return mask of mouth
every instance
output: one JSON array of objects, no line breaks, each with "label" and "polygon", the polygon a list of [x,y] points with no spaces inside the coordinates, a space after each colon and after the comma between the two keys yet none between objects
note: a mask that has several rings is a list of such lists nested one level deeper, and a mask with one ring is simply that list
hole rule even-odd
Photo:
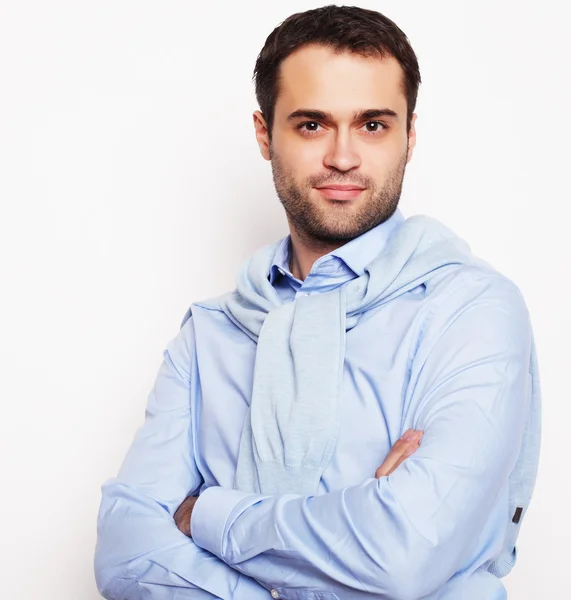
[{"label": "mouth", "polygon": [[353,185],[329,185],[315,188],[326,198],[336,200],[349,200],[358,197],[365,188]]}]

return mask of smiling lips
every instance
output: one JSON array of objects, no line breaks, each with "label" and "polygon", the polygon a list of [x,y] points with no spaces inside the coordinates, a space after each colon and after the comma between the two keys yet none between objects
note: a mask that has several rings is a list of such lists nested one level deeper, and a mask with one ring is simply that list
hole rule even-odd
[{"label": "smiling lips", "polygon": [[355,198],[365,189],[355,185],[335,185],[330,185],[316,188],[323,196],[329,199],[340,200],[347,200]]}]

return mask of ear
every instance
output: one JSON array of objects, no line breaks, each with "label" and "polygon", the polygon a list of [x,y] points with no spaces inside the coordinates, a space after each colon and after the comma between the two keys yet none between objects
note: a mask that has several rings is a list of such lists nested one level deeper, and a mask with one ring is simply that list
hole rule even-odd
[{"label": "ear", "polygon": [[256,134],[256,138],[263,158],[269,161],[271,157],[270,152],[270,140],[266,122],[262,112],[258,110],[253,113],[253,118]]},{"label": "ear", "polygon": [[413,113],[411,120],[411,125],[410,130],[408,134],[408,143],[407,164],[412,158],[413,153],[416,143],[416,136],[415,123],[417,118],[417,114]]}]

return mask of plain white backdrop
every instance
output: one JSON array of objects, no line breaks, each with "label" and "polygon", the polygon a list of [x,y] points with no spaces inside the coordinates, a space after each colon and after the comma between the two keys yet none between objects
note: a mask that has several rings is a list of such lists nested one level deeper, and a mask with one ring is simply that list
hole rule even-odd
[{"label": "plain white backdrop", "polygon": [[[101,482],[114,475],[144,415],[144,408],[167,343],[176,333],[189,303],[231,289],[239,264],[259,246],[287,233],[286,222],[272,185],[270,166],[259,155],[250,114],[257,108],[251,78],[255,59],[270,31],[291,13],[322,5],[318,2],[245,0],[241,2],[5,0],[0,4],[0,304],[1,415],[0,544],[1,597],[13,600],[97,600],[92,565]],[[518,563],[506,582],[511,600],[561,598],[568,594],[571,487],[569,463],[570,371],[571,217],[569,185],[569,61],[571,57],[566,2],[498,1],[371,1],[355,3],[386,13],[407,33],[418,55],[423,79],[417,109],[418,146],[406,175],[401,207],[406,217],[419,212],[439,218],[467,240],[475,252],[517,282],[529,305],[538,346],[544,402],[542,457],[536,491],[520,537]]]}]

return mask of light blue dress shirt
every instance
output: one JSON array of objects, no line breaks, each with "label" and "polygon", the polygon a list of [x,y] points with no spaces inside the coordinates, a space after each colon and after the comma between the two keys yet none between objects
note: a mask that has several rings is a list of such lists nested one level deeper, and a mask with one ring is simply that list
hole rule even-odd
[{"label": "light blue dress shirt", "polygon": [[[323,474],[317,496],[272,496],[244,493],[233,488],[240,437],[251,394],[256,345],[220,311],[197,307],[168,345],[147,405],[146,414],[118,474],[103,485],[95,563],[96,585],[105,598],[117,600],[218,598],[244,600],[279,598],[289,599],[504,600],[507,592],[499,579],[487,571],[488,564],[500,553],[508,519],[508,478],[518,456],[530,397],[529,357],[532,332],[528,312],[518,288],[504,276],[469,269],[437,294],[428,294],[423,284],[388,304],[364,314],[356,326],[347,333],[341,413],[341,427],[333,458]],[[289,272],[289,235],[281,241],[268,277],[285,301],[293,301],[301,295],[323,293],[362,274],[365,266],[381,251],[391,232],[405,220],[398,209],[391,219],[317,260],[303,282]],[[425,431],[421,447],[389,476],[378,480],[373,476],[394,443],[409,426]],[[199,495],[191,520],[192,540],[182,534],[173,522],[173,514],[187,495]],[[412,374],[424,400],[412,407],[404,401]]]}]

